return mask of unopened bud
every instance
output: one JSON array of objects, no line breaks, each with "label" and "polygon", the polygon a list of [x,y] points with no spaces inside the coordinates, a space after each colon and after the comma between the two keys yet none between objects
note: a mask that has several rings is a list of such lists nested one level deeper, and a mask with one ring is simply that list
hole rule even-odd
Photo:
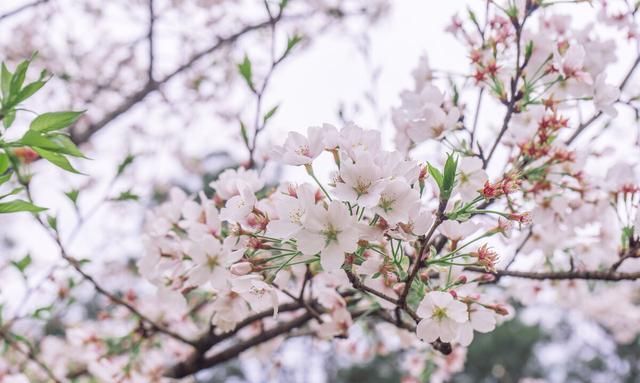
[{"label": "unopened bud", "polygon": [[495,281],[496,277],[492,274],[482,274],[477,280],[481,282],[491,282]]},{"label": "unopened bud", "polygon": [[253,267],[251,263],[244,261],[246,262],[240,262],[232,265],[230,269],[231,273],[237,276],[241,276],[245,275],[249,273],[253,270]]},{"label": "unopened bud", "polygon": [[430,279],[430,275],[428,271],[426,270],[424,270],[420,272],[419,275],[420,280],[424,283],[427,283]]},{"label": "unopened bud", "polygon": [[458,298],[457,293],[455,290],[451,290],[450,289],[449,294],[451,294],[454,299],[457,299]]},{"label": "unopened bud", "polygon": [[27,164],[31,163],[36,160],[39,156],[37,152],[36,152],[32,149],[28,147],[20,147],[13,150],[13,154],[17,157],[18,157],[21,162]]},{"label": "unopened bud", "polygon": [[467,283],[467,279],[466,275],[460,275],[457,280],[456,283],[457,284],[465,284]]},{"label": "unopened bud", "polygon": [[500,304],[497,304],[492,307],[492,308],[497,314],[505,316],[509,314],[508,310],[504,306]]}]

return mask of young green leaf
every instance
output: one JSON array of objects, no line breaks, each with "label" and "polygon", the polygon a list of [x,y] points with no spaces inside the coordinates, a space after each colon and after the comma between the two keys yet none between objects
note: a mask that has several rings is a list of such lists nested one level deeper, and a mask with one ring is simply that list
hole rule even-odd
[{"label": "young green leaf", "polygon": [[14,195],[20,192],[25,188],[22,187],[19,187],[15,188],[9,192],[4,194],[0,195],[0,199],[2,199],[12,195]]},{"label": "young green leaf", "polygon": [[117,177],[121,176],[128,167],[134,162],[135,158],[136,157],[132,154],[128,154],[120,164],[118,165],[117,170],[116,177]]},{"label": "young green leaf", "polygon": [[10,128],[13,123],[15,120],[16,115],[16,111],[14,109],[10,110],[5,114],[3,120],[2,118],[3,125],[6,129]]},{"label": "young green leaf", "polygon": [[429,163],[427,163],[428,171],[436,183],[439,189],[442,190],[443,176],[441,172],[436,168],[434,167]]},{"label": "young green leaf", "polygon": [[19,63],[12,77],[10,84],[9,89],[11,96],[17,95],[21,89],[25,79],[27,70],[31,62],[30,60],[26,60]]},{"label": "young green leaf", "polygon": [[139,196],[131,191],[132,190],[127,190],[122,192],[117,196],[119,197],[114,198],[113,201],[135,201],[139,200]]},{"label": "young green leaf", "polygon": [[39,207],[28,202],[23,200],[15,200],[10,202],[0,203],[0,214],[20,212],[30,212],[37,213],[46,210],[46,208]]},{"label": "young green leaf", "polygon": [[0,185],[1,185],[7,182],[10,178],[12,174],[13,173],[9,172],[7,174],[0,176]]},{"label": "young green leaf", "polygon": [[243,141],[248,148],[249,146],[249,140],[247,130],[245,125],[242,120],[241,122],[240,120],[240,126],[241,134]]},{"label": "young green leaf", "polygon": [[36,81],[31,83],[26,86],[19,92],[14,101],[14,104],[18,104],[32,96],[34,94],[43,87],[46,83],[46,81]]},{"label": "young green leaf", "polygon": [[2,93],[3,103],[4,104],[6,103],[9,95],[11,79],[12,79],[12,74],[3,62],[1,66],[0,83],[0,89]]},{"label": "young green leaf", "polygon": [[21,273],[24,273],[28,266],[32,263],[32,259],[29,253],[18,261],[11,261],[11,264],[15,266]]},{"label": "young green leaf", "polygon": [[59,230],[58,229],[57,224],[57,218],[54,216],[47,215],[47,221],[50,227],[55,231]]},{"label": "young green leaf", "polygon": [[63,134],[53,134],[48,136],[47,136],[56,147],[52,150],[59,153],[66,154],[71,156],[83,158],[87,159],[84,155],[71,140],[69,137]]},{"label": "young green leaf", "polygon": [[289,54],[292,49],[300,42],[301,42],[303,38],[301,35],[295,34],[295,35],[288,37],[287,46],[287,47],[283,56],[283,57]]},{"label": "young green leaf", "polygon": [[8,168],[10,164],[10,161],[8,156],[5,152],[1,152],[0,150],[0,174],[3,174]]},{"label": "young green leaf", "polygon": [[245,80],[249,87],[253,90],[254,88],[252,77],[252,65],[250,60],[246,54],[245,53],[244,59],[242,63],[238,64],[238,68],[239,72],[241,75]]},{"label": "young green leaf", "polygon": [[49,132],[65,128],[76,122],[85,111],[67,111],[65,112],[57,112],[45,113],[38,116],[31,122],[30,129],[39,132]]},{"label": "young green leaf", "polygon": [[277,111],[279,107],[279,105],[276,105],[265,114],[263,118],[263,123],[267,124],[266,123]]},{"label": "young green leaf", "polygon": [[69,191],[64,193],[73,203],[74,205],[78,202],[77,201],[80,191],[78,189],[73,189]]},{"label": "young green leaf", "polygon": [[53,164],[67,171],[77,174],[82,174],[73,167],[65,156],[61,154],[41,148],[35,147],[34,149],[40,156],[48,161]]},{"label": "young green leaf", "polygon": [[449,199],[455,185],[455,179],[457,167],[458,159],[454,158],[454,154],[449,154],[445,163],[444,170],[441,192],[440,199]]}]

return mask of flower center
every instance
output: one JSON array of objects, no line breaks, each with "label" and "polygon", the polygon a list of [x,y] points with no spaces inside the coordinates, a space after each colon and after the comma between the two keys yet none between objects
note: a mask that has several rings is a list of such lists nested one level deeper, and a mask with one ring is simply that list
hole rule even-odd
[{"label": "flower center", "polygon": [[447,318],[447,312],[445,308],[439,307],[435,307],[432,314],[432,318],[437,320],[440,321],[446,318]]},{"label": "flower center", "polygon": [[322,231],[322,233],[325,237],[326,242],[327,244],[333,241],[337,241],[337,237],[339,233],[339,231],[334,228],[333,225],[329,224],[324,228],[326,229]]}]

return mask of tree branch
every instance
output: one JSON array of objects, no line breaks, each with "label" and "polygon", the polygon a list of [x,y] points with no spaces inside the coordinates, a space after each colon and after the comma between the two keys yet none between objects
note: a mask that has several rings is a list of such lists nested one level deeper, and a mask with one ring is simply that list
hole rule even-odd
[{"label": "tree branch", "polygon": [[149,78],[142,88],[124,100],[121,104],[98,121],[86,127],[82,130],[71,130],[71,139],[78,145],[87,142],[93,135],[141,102],[152,93],[159,89],[159,87],[190,68],[199,61],[205,57],[228,45],[233,43],[250,32],[271,26],[273,22],[285,19],[289,20],[308,17],[308,14],[302,14],[287,16],[278,15],[273,19],[268,19],[264,21],[246,26],[237,32],[225,37],[221,37],[212,45],[208,48],[194,54],[191,58],[168,74],[157,81]]},{"label": "tree branch", "polygon": [[265,331],[256,336],[244,341],[234,344],[225,350],[206,358],[201,356],[197,358],[178,363],[167,370],[164,376],[172,378],[183,378],[201,370],[209,368],[234,358],[248,349],[268,341],[304,325],[313,318],[313,315],[307,311],[302,315],[290,321],[282,323],[275,327]]},{"label": "tree branch", "polygon": [[50,1],[48,0],[37,0],[19,7],[15,9],[4,14],[0,15],[0,21],[20,13],[31,8],[36,7],[42,4],[48,3]]},{"label": "tree branch", "polygon": [[480,268],[472,267],[468,267],[464,270],[494,275],[497,278],[510,277],[539,280],[573,280],[578,279],[602,281],[612,281],[635,280],[640,279],[640,272],[631,272],[633,273],[610,271],[568,271],[546,272],[534,272],[520,271],[504,270],[488,271]]},{"label": "tree branch", "polygon": [[[567,146],[568,145],[572,144],[575,139],[588,127],[602,116],[604,112],[599,111],[586,121],[580,124],[576,130],[572,135],[566,142]],[[631,67],[622,81],[619,86],[619,90],[623,91],[626,87],[636,69],[640,64],[640,55],[638,55],[633,63]]]}]

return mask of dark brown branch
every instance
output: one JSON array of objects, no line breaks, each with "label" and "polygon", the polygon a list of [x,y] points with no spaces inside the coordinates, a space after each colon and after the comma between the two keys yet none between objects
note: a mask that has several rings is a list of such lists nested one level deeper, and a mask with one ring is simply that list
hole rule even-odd
[{"label": "dark brown branch", "polygon": [[513,115],[516,111],[517,102],[521,99],[521,94],[518,85],[524,70],[528,63],[529,57],[526,57],[521,64],[522,46],[522,33],[525,22],[533,10],[532,8],[525,13],[522,22],[511,20],[516,32],[516,75],[511,79],[510,86],[510,95],[509,100],[507,103],[507,111],[505,115],[501,129],[483,164],[483,168],[486,169],[489,163],[504,135],[509,128],[509,124]]},{"label": "dark brown branch", "polygon": [[0,21],[3,21],[2,20],[13,16],[31,8],[36,7],[42,4],[48,3],[50,1],[48,0],[37,0],[30,3],[21,6],[15,9],[4,14],[0,15]]},{"label": "dark brown branch", "polygon": [[611,271],[568,271],[546,272],[534,272],[503,270],[497,270],[492,272],[482,269],[473,267],[469,267],[464,270],[494,275],[497,278],[510,277],[539,280],[573,280],[577,279],[601,281],[612,281],[635,280],[640,279],[640,272],[635,272],[631,273]]},{"label": "dark brown branch", "polygon": [[313,315],[306,311],[302,315],[290,321],[281,324],[245,341],[239,342],[220,352],[212,356],[198,358],[179,363],[170,368],[164,375],[171,378],[182,378],[197,372],[214,366],[232,359],[248,349],[268,341],[304,325],[313,318]]},{"label": "dark brown branch", "polygon": [[405,286],[398,300],[398,306],[403,309],[407,309],[406,301],[412,284],[418,274],[419,270],[422,266],[422,262],[431,245],[430,240],[438,227],[445,219],[444,213],[449,199],[441,199],[436,213],[436,217],[429,231],[421,240],[420,250],[412,269],[405,282]]},{"label": "dark brown branch", "polygon": [[154,0],[148,0],[149,22],[149,27],[147,36],[148,44],[148,80],[152,83],[154,80],[154,63],[155,59],[154,38],[154,30],[156,18],[154,8]]},{"label": "dark brown branch", "polygon": [[131,313],[140,318],[140,320],[148,324],[153,330],[167,335],[186,344],[196,347],[194,342],[185,338],[179,334],[174,332],[169,329],[162,326],[146,316],[128,302],[111,293],[104,288],[90,275],[85,272],[77,260],[67,255],[61,246],[62,257],[86,280],[92,285],[98,293],[108,298],[114,303],[124,307],[130,311]]},{"label": "dark brown branch", "polygon": [[309,14],[302,14],[283,17],[280,15],[274,19],[270,19],[254,24],[246,26],[237,32],[225,37],[221,37],[211,46],[193,55],[190,59],[162,78],[156,81],[149,79],[140,90],[136,92],[127,98],[117,107],[112,111],[108,113],[101,119],[82,130],[72,130],[71,137],[75,144],[81,144],[87,142],[91,136],[130,110],[145,99],[149,95],[159,89],[160,86],[168,82],[176,76],[191,68],[192,66],[205,57],[228,45],[233,43],[250,32],[264,28],[269,26],[273,23],[285,18],[288,20],[307,17]]}]

